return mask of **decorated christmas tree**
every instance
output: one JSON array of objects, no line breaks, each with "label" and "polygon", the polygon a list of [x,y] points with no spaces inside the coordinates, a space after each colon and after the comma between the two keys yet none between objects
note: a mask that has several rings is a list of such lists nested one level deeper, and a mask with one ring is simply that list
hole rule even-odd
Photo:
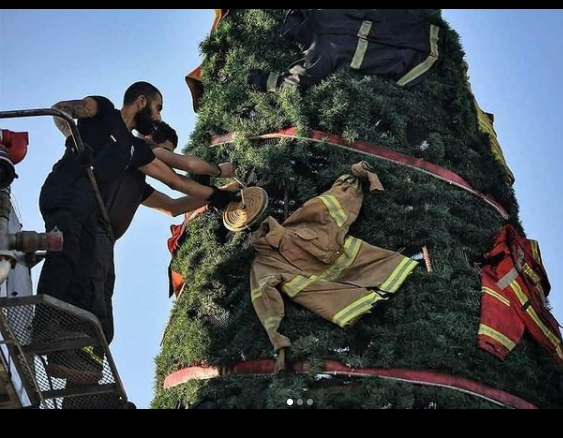
[{"label": "decorated christmas tree", "polygon": [[[190,218],[171,267],[185,279],[158,357],[157,391],[154,408],[284,408],[290,399],[315,408],[428,408],[563,407],[562,356],[558,330],[545,307],[537,309],[537,301],[549,292],[537,245],[524,239],[512,183],[514,177],[506,165],[493,126],[494,117],[482,111],[472,93],[460,38],[436,9],[367,10],[220,9],[213,31],[202,47],[206,62],[188,78],[200,118],[185,152],[219,162],[234,160],[241,178],[268,191],[270,222],[236,234],[225,229],[221,214],[212,211]],[[331,319],[302,296],[315,296],[310,288],[329,280],[345,288],[356,282],[345,278],[359,256],[347,246],[333,257],[320,255],[327,268],[270,283],[284,298],[283,306],[269,318],[257,316],[270,304],[263,302],[267,277],[251,279],[257,239],[274,228],[303,218],[302,206],[323,206],[329,218],[364,245],[377,247],[408,260],[390,271],[385,281],[367,285],[367,309],[356,301],[337,307]],[[378,175],[384,190],[372,193],[349,179],[363,202],[357,219],[327,191],[360,160],[365,168]],[[503,255],[492,250],[501,230],[511,236],[518,235],[537,265],[523,263],[528,258],[510,260],[517,268],[507,284],[487,283],[483,271],[499,274]],[[325,292],[317,301],[322,309],[333,296]],[[312,221],[307,226],[318,238],[322,226]],[[271,251],[283,253],[283,243],[272,243]],[[367,260],[368,269],[378,270],[376,261]],[[275,339],[291,340],[281,347]],[[296,263],[291,269],[308,270]],[[299,237],[310,242],[316,237]]]}]

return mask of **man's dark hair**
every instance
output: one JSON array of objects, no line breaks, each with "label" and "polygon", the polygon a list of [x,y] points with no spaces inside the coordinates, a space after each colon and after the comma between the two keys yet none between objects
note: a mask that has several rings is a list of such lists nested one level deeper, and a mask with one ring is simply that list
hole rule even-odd
[{"label": "man's dark hair", "polygon": [[158,97],[162,97],[162,93],[154,86],[147,82],[137,82],[129,87],[126,92],[124,96],[124,106],[133,104],[139,96],[146,96],[148,100],[152,100]]},{"label": "man's dark hair", "polygon": [[162,121],[155,125],[155,129],[151,136],[153,141],[157,144],[161,144],[169,140],[173,145],[175,150],[178,145],[178,136],[175,130],[166,123]]}]

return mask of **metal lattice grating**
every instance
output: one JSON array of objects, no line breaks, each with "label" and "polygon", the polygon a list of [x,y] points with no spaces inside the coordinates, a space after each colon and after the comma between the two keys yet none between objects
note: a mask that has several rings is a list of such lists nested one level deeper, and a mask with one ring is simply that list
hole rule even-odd
[{"label": "metal lattice grating", "polygon": [[127,400],[98,320],[93,315],[49,297],[42,296],[13,299],[0,299],[0,331],[9,348],[11,359],[14,363],[26,387],[27,392],[34,405],[46,409],[111,409],[121,407]]}]

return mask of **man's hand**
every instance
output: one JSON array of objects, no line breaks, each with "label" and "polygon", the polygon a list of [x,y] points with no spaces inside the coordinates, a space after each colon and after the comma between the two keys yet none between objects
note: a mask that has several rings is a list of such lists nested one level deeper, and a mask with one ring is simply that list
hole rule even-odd
[{"label": "man's hand", "polygon": [[239,192],[231,191],[231,187],[227,190],[220,189],[216,187],[212,187],[214,191],[212,196],[206,200],[209,201],[211,206],[219,210],[224,210],[230,203],[240,199]]},{"label": "man's hand", "polygon": [[75,142],[72,136],[68,136],[65,143],[65,147],[73,151],[77,158],[77,160],[83,167],[88,168],[93,166],[94,157],[93,153],[93,149],[87,143],[83,143],[84,149],[82,154],[78,154]]},{"label": "man's hand", "polygon": [[224,163],[217,166],[221,169],[221,173],[220,177],[225,178],[233,178],[236,176],[235,171],[235,166],[231,163]]}]

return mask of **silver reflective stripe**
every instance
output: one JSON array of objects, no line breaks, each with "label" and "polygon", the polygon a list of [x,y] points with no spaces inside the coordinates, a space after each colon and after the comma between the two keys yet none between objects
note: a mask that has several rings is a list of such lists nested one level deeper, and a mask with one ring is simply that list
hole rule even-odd
[{"label": "silver reflective stripe", "polygon": [[510,286],[511,286],[514,281],[518,278],[520,274],[516,268],[514,268],[504,277],[497,283],[498,287],[502,290],[504,290]]},{"label": "silver reflective stripe", "polygon": [[520,270],[522,269],[522,265],[525,260],[525,253],[523,249],[519,247],[518,248],[518,259],[516,264],[517,266]]}]

